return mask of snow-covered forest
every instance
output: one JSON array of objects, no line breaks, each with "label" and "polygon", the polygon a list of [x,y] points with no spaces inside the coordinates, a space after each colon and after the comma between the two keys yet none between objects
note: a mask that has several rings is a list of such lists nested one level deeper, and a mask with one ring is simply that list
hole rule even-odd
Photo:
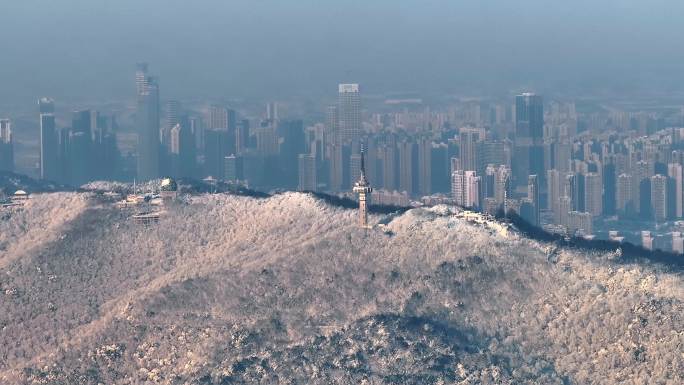
[{"label": "snow-covered forest", "polygon": [[126,213],[92,193],[34,194],[24,207],[0,214],[0,384],[358,384],[684,384],[684,283],[682,272],[648,263],[624,263],[618,253],[593,253],[561,249],[501,230],[495,225],[475,224],[456,217],[449,208],[415,209],[396,216],[372,215],[371,221],[387,223],[384,229],[363,230],[355,227],[356,211],[331,206],[307,194],[287,193],[264,199],[219,194],[194,196],[168,207],[157,225],[135,224]]}]

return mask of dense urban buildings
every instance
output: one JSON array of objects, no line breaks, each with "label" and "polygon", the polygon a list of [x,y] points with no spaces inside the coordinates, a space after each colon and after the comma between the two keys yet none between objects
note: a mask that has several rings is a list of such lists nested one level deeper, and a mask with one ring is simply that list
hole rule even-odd
[{"label": "dense urban buildings", "polygon": [[[316,191],[356,198],[352,192],[360,178],[363,158],[365,181],[375,189],[366,195],[369,202],[386,205],[406,205],[430,202],[452,203],[494,215],[513,211],[532,224],[563,234],[628,240],[637,243],[652,238],[655,247],[677,250],[684,227],[684,113],[679,110],[670,114],[602,107],[580,108],[571,100],[546,100],[539,94],[526,92],[504,98],[449,101],[432,106],[418,98],[390,98],[364,97],[360,84],[344,83],[329,91],[332,104],[321,103],[316,114],[295,112],[287,107],[292,103],[268,101],[257,106],[231,101],[186,101],[161,97],[158,79],[148,73],[148,64],[139,64],[135,73],[135,109],[121,128],[116,115],[108,115],[94,109],[56,110],[54,100],[46,97],[38,100],[39,147],[35,173],[42,179],[78,186],[89,181],[114,179],[143,181],[164,177],[223,180],[266,191],[277,189]],[[15,170],[12,123],[4,118],[0,138],[0,169]]]}]

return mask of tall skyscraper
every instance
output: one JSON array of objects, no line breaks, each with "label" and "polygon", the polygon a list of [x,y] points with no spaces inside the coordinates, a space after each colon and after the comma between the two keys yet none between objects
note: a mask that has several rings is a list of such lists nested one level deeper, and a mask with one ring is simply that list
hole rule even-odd
[{"label": "tall skyscraper", "polygon": [[603,190],[602,179],[600,175],[596,173],[589,173],[584,176],[584,183],[585,191],[584,195],[585,199],[585,211],[590,213],[593,216],[600,216],[603,212]]},{"label": "tall skyscraper", "polygon": [[41,98],[38,103],[39,104],[40,134],[40,175],[42,179],[53,181],[61,181],[61,172],[58,135],[56,127],[54,112],[54,100],[47,98]]},{"label": "tall skyscraper", "polygon": [[540,200],[539,183],[537,175],[530,175],[528,178],[528,192],[527,197],[530,202],[532,206],[532,215],[530,219],[532,219],[532,224],[536,226],[541,226],[540,215]]},{"label": "tall skyscraper", "polygon": [[381,165],[382,181],[382,187],[388,191],[397,190],[396,154],[396,150],[393,143],[391,141],[388,143],[384,143],[379,149],[379,157]]},{"label": "tall skyscraper", "polygon": [[148,78],[148,63],[138,63],[136,66],[136,72],[135,76],[136,86],[136,94],[139,101],[143,95],[147,92]]},{"label": "tall skyscraper", "polygon": [[[297,171],[298,167],[298,159],[299,155],[307,152],[303,121],[301,120],[279,120],[277,123],[277,134],[279,138],[279,157],[280,177],[281,181],[280,185],[292,189],[296,188],[298,183]],[[355,181],[350,181],[350,185],[354,183]]]},{"label": "tall skyscraper", "polygon": [[339,129],[339,111],[338,106],[328,106],[326,110],[326,128],[328,140],[326,144],[327,148],[326,152],[327,152],[329,159],[329,182],[328,189],[333,192],[337,191],[341,191],[344,183],[343,177],[344,173],[342,141],[342,136]]},{"label": "tall skyscraper", "polygon": [[460,166],[463,170],[470,171],[477,171],[479,167],[477,152],[479,143],[484,140],[485,134],[485,130],[481,128],[464,127],[459,130],[459,152]]},{"label": "tall skyscraper", "polygon": [[147,65],[140,67],[136,75],[136,84],[138,87],[138,100],[136,118],[136,123],[138,135],[137,176],[139,180],[148,180],[160,177],[160,139],[159,135],[160,121],[159,90],[159,86],[157,80],[151,76],[147,76]]},{"label": "tall skyscraper", "polygon": [[14,171],[14,151],[13,146],[12,133],[11,120],[7,119],[0,119],[0,171]]},{"label": "tall skyscraper", "polygon": [[239,181],[244,179],[244,166],[242,157],[233,155],[228,155],[230,156],[225,157],[224,178],[225,180],[234,182]]},{"label": "tall skyscraper", "polygon": [[173,176],[178,177],[189,177],[193,176],[195,169],[195,164],[196,152],[194,140],[195,138],[188,125],[187,119],[183,119],[183,121],[178,123],[171,129],[170,138],[170,145],[169,152],[171,159],[171,171]]},{"label": "tall skyscraper", "polygon": [[494,198],[497,204],[501,206],[505,204],[506,200],[509,198],[510,186],[510,180],[511,170],[507,167],[501,164],[496,170],[495,178],[494,183]]},{"label": "tall skyscraper", "polygon": [[655,220],[660,222],[667,219],[667,177],[660,175],[655,175],[651,177],[651,211]]},{"label": "tall skyscraper", "polygon": [[618,175],[617,180],[616,207],[618,213],[623,214],[633,211],[633,207],[632,198],[633,188],[632,184],[633,179],[631,175],[625,173]]},{"label": "tall skyscraper", "polygon": [[181,103],[176,100],[168,100],[166,106],[165,127],[170,130],[180,123],[181,111]]},{"label": "tall skyscraper", "polygon": [[646,217],[650,217],[650,195],[650,177],[653,176],[654,166],[650,161],[641,160],[637,162],[634,168],[632,186],[632,201],[635,211]]},{"label": "tall skyscraper", "polygon": [[92,143],[94,129],[97,125],[97,112],[90,110],[77,110],[72,113],[72,126],[68,133],[68,138],[67,149],[65,159],[66,172],[65,179],[72,185],[79,186],[93,179],[98,166],[93,162],[94,156]]},{"label": "tall skyscraper", "polygon": [[342,142],[345,143],[359,142],[361,135],[361,106],[359,84],[340,84],[338,88],[339,89],[338,102],[338,112],[339,126]]},{"label": "tall skyscraper", "polygon": [[[361,162],[361,153],[355,154],[350,155],[349,159],[350,181],[350,185],[352,185],[360,178],[361,168],[360,166]],[[365,153],[364,155],[364,161],[365,159]]]},{"label": "tall skyscraper", "polygon": [[218,105],[212,105],[209,110],[208,121],[208,129],[215,129],[226,130],[229,128],[230,112],[228,108]]},{"label": "tall skyscraper", "polygon": [[479,196],[480,182],[480,177],[477,176],[475,171],[456,170],[452,175],[452,196],[456,204],[463,207],[472,208],[479,208],[480,206]]},{"label": "tall skyscraper", "polygon": [[268,102],[266,106],[266,119],[273,122],[277,122],[279,119],[279,107],[277,102]]},{"label": "tall skyscraper", "polygon": [[399,187],[400,191],[407,192],[410,196],[415,194],[413,182],[414,175],[413,171],[414,151],[414,143],[408,140],[404,140],[396,144],[398,145],[399,169]]},{"label": "tall skyscraper", "polygon": [[257,150],[260,155],[265,156],[273,156],[278,155],[280,150],[279,145],[278,137],[276,132],[276,128],[271,123],[267,122],[262,122],[262,126],[255,130],[257,146]]},{"label": "tall skyscraper", "polygon": [[553,212],[554,216],[554,223],[559,224],[560,217],[559,215],[558,208],[559,200],[561,196],[562,181],[561,174],[558,170],[552,169],[547,171],[547,208]]},{"label": "tall skyscraper", "polygon": [[423,196],[431,195],[432,180],[431,182],[432,172],[432,141],[426,138],[420,138],[417,143],[418,169],[418,192]]},{"label": "tall skyscraper", "polygon": [[225,157],[231,155],[228,145],[229,139],[227,130],[208,129],[205,132],[205,152],[204,175],[213,177],[220,180],[225,173]]},{"label": "tall skyscraper", "polygon": [[314,156],[310,154],[299,154],[298,161],[298,179],[299,177],[298,190],[301,191],[316,191],[317,186],[316,179],[316,160]]},{"label": "tall skyscraper", "polygon": [[681,164],[677,163],[669,163],[668,166],[668,177],[672,179],[674,187],[672,194],[672,200],[674,204],[674,214],[673,212],[675,218],[681,218],[683,214],[683,206],[684,192],[682,191],[683,187],[683,169]]},{"label": "tall skyscraper", "polygon": [[516,186],[520,186],[525,184],[528,176],[533,174],[538,175],[544,175],[543,143],[544,119],[543,101],[542,97],[531,93],[526,93],[516,96],[516,114],[513,174]]},{"label": "tall skyscraper", "polygon": [[616,165],[613,163],[608,163],[603,165],[602,179],[603,177],[603,214],[611,216],[616,214],[616,196],[617,186]]}]

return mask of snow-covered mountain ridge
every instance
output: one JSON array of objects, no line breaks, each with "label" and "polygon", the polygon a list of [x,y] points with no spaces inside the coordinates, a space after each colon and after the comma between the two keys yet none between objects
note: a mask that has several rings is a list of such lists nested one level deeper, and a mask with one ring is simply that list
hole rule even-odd
[{"label": "snow-covered mountain ridge", "polygon": [[131,221],[127,212],[88,193],[35,194],[25,206],[0,220],[0,383],[92,384],[371,383],[636,384],[651,383],[680,384],[684,370],[684,285],[681,274],[654,265],[617,263],[615,253],[586,252],[559,248],[527,238],[495,221],[443,206],[413,210],[393,216],[371,215],[371,221],[384,225],[368,231],[355,227],[356,211],[334,207],[303,193],[285,193],[262,199],[219,194],[193,196],[185,202],[168,206],[158,224],[145,226]]}]

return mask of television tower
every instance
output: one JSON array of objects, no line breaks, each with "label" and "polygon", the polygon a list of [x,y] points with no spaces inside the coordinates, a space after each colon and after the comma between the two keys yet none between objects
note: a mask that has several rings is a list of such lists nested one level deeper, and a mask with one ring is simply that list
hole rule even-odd
[{"label": "television tower", "polygon": [[366,178],[365,174],[364,151],[362,147],[361,152],[361,170],[359,180],[355,184],[353,188],[354,193],[358,194],[359,200],[359,224],[361,228],[369,228],[368,224],[367,201],[367,195],[371,193],[372,189],[369,183]]}]

